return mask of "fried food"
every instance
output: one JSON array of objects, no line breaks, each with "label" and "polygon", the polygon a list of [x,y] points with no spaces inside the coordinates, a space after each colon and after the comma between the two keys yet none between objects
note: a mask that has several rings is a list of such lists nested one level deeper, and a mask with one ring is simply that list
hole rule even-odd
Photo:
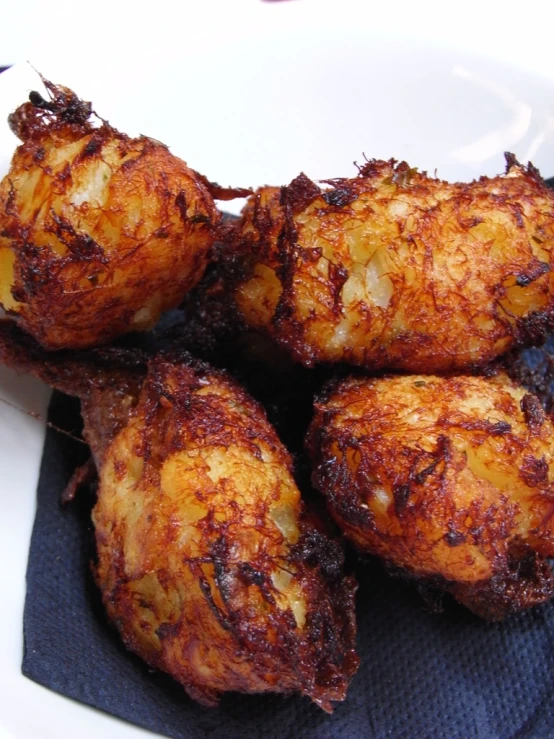
[{"label": "fried food", "polygon": [[537,399],[501,373],[491,377],[452,377],[416,376],[348,379],[337,385],[318,404],[307,442],[313,459],[313,482],[327,498],[329,510],[345,534],[361,551],[374,553],[412,577],[422,578],[452,593],[456,599],[482,617],[494,620],[549,599],[554,593],[554,577],[546,558],[554,555],[554,427]]},{"label": "fried food", "polygon": [[359,661],[355,653],[354,580],[342,572],[343,551],[308,518],[292,475],[292,461],[259,407],[232,379],[186,356],[148,356],[116,348],[83,353],[45,354],[11,322],[0,322],[0,361],[31,372],[68,392],[81,396],[86,435],[94,454],[99,474],[98,497],[93,513],[98,555],[96,578],[106,609],[128,648],[182,683],[189,695],[207,705],[214,705],[223,691],[303,693],[328,712],[333,702],[342,700]]},{"label": "fried food", "polygon": [[286,187],[262,187],[251,197],[229,241],[230,248],[227,284],[235,307],[244,323],[269,335],[299,361],[309,366],[319,362],[344,362],[372,369],[395,368],[417,373],[439,373],[457,369],[482,366],[514,346],[539,342],[554,322],[554,279],[552,271],[554,243],[554,194],[547,189],[536,168],[521,166],[508,154],[506,175],[453,185],[392,161],[367,161],[356,178],[328,181],[324,190],[302,174]]},{"label": "fried food", "polygon": [[165,145],[144,136],[132,139],[112,128],[105,120],[97,127],[93,126],[91,105],[82,101],[71,91],[44,81],[52,99],[44,100],[37,92],[9,118],[11,127],[23,142],[14,155],[10,170],[0,185],[0,305],[19,318],[20,324],[46,348],[81,348],[107,342],[128,331],[143,331],[153,326],[162,312],[179,304],[186,292],[198,282],[205,268],[220,216],[211,195],[230,196],[171,154]]}]

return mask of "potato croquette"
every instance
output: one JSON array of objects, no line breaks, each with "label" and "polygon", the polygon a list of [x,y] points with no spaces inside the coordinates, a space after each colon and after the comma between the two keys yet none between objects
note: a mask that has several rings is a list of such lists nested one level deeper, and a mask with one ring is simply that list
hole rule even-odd
[{"label": "potato croquette", "polygon": [[107,342],[128,331],[141,331],[153,327],[162,312],[179,304],[186,292],[198,282],[204,270],[220,216],[215,206],[208,181],[170,153],[165,145],[144,136],[134,139],[118,132],[103,120],[98,127],[93,126],[91,105],[82,101],[71,91],[44,81],[51,98],[45,101],[37,92],[9,118],[11,127],[23,142],[15,152],[9,172],[0,184],[0,306],[17,316],[22,326],[46,348],[81,348]]},{"label": "potato croquette", "polygon": [[354,579],[344,575],[341,546],[326,536],[306,513],[292,475],[291,459],[258,405],[231,379],[186,355],[148,357],[130,350],[108,349],[79,352],[45,353],[10,321],[0,322],[0,361],[28,371],[81,398],[86,437],[93,451],[99,478],[97,503],[93,511],[97,548],[96,580],[108,613],[128,647],[152,666],[179,680],[191,697],[207,705],[214,705],[224,691],[302,693],[326,711],[332,711],[332,702],[344,699],[348,684],[358,665],[355,649]]},{"label": "potato croquette", "polygon": [[500,373],[489,378],[464,376],[453,377],[417,376],[349,379],[338,384],[318,404],[307,442],[313,459],[313,483],[326,496],[329,510],[347,537],[360,549],[377,555],[396,568],[440,586],[477,614],[492,621],[549,599],[554,594],[554,577],[546,558],[554,556],[554,428],[537,398]]},{"label": "potato croquette", "polygon": [[262,187],[250,199],[229,241],[228,288],[239,315],[247,326],[262,331],[286,348],[295,359],[310,367],[319,362],[344,362],[375,370],[391,367],[417,373],[436,373],[482,366],[515,346],[541,341],[554,322],[554,278],[552,274],[554,242],[554,194],[548,190],[536,169],[520,165],[508,154],[506,175],[453,185],[412,169],[405,163],[370,161],[360,168],[358,178],[328,181],[324,190],[302,174],[286,187]]}]

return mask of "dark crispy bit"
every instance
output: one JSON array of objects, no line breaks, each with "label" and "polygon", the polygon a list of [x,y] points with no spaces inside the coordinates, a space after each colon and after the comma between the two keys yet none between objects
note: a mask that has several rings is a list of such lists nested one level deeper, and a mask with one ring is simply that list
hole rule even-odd
[{"label": "dark crispy bit", "polygon": [[301,362],[310,366],[318,362],[346,362],[371,369],[398,368],[413,372],[436,372],[481,366],[515,346],[542,341],[554,322],[554,278],[552,273],[554,238],[554,198],[533,166],[524,167],[508,155],[506,175],[453,185],[417,172],[405,163],[369,161],[361,169],[358,178],[326,181],[327,189],[319,187],[302,174],[286,187],[263,187],[252,196],[237,227],[230,232],[226,282],[233,306],[245,324],[271,336]]},{"label": "dark crispy bit", "polygon": [[106,342],[123,333],[151,328],[164,310],[176,306],[200,278],[204,270],[220,218],[212,197],[212,189],[218,197],[230,193],[212,184],[170,153],[165,145],[144,136],[133,139],[115,130],[105,121],[93,126],[91,106],[66,88],[45,82],[50,98],[46,100],[36,93],[10,117],[11,127],[23,142],[14,155],[10,171],[0,184],[0,305],[18,316],[22,324],[45,348],[86,347]]},{"label": "dark crispy bit", "polygon": [[502,362],[507,372],[514,381],[519,383],[539,398],[541,405],[548,414],[552,415],[554,408],[554,364],[553,343],[551,335],[544,346],[531,348],[523,352],[510,353]]},{"label": "dark crispy bit", "polygon": [[332,702],[342,700],[359,661],[355,653],[354,580],[344,575],[341,546],[326,536],[306,513],[292,475],[291,459],[260,408],[231,378],[185,355],[160,354],[154,358],[133,351],[113,348],[78,352],[46,353],[9,320],[0,322],[0,361],[30,372],[81,398],[85,430],[99,472],[98,499],[93,512],[98,558],[96,577],[107,612],[119,630],[126,645],[153,666],[174,676],[196,700],[212,706],[223,691],[304,693],[325,710],[332,711]]},{"label": "dark crispy bit", "polygon": [[545,558],[554,556],[554,425],[545,415],[537,399],[500,373],[487,378],[464,376],[446,378],[419,376],[350,379],[337,384],[317,405],[308,443],[313,460],[313,482],[326,496],[330,512],[347,536],[362,550],[376,554],[413,577],[441,586],[477,614],[492,620],[547,600],[554,594],[554,576]]}]

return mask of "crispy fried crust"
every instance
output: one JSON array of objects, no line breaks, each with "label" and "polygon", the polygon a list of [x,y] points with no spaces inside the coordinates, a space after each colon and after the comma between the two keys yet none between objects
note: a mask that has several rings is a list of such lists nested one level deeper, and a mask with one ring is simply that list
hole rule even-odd
[{"label": "crispy fried crust", "polygon": [[292,478],[290,458],[256,404],[225,376],[158,360],[152,363],[137,406],[128,426],[114,440],[101,471],[98,503],[93,514],[97,537],[99,559],[97,577],[109,615],[119,627],[127,646],[183,683],[192,697],[212,705],[221,691],[262,692],[303,692],[328,711],[332,700],[343,700],[349,678],[358,665],[354,652],[353,581],[341,575],[341,551],[304,520],[299,493]]},{"label": "crispy fried crust", "polygon": [[322,189],[302,174],[286,187],[263,187],[252,196],[239,223],[229,236],[228,283],[235,307],[246,324],[270,335],[301,362],[309,366],[319,362],[346,362],[372,369],[393,368],[430,373],[481,366],[516,345],[539,341],[553,324],[554,304],[553,250],[554,246],[554,197],[531,164],[524,169],[509,155],[506,175],[453,185],[410,169],[406,163],[371,161],[361,167],[358,178],[329,181],[330,189]]},{"label": "crispy fried crust", "polygon": [[318,404],[307,442],[313,459],[313,482],[326,495],[329,509],[343,531],[362,550],[376,554],[411,575],[438,583],[477,614],[492,620],[551,598],[554,592],[554,578],[545,558],[554,556],[554,425],[546,417],[538,399],[500,373],[490,378],[462,376],[447,378],[420,376],[350,379],[338,384]]},{"label": "crispy fried crust", "polygon": [[45,101],[37,92],[9,118],[11,127],[23,141],[13,157],[11,169],[0,185],[0,305],[18,316],[23,326],[46,348],[80,348],[106,342],[130,330],[143,330],[152,327],[163,311],[178,304],[203,273],[220,218],[210,191],[210,184],[158,142],[143,136],[134,140],[120,133],[103,120],[98,128],[91,125],[91,105],[80,100],[69,90],[46,83],[52,100]]},{"label": "crispy fried crust", "polygon": [[[106,609],[129,649],[182,683],[191,697],[212,706],[223,691],[304,693],[325,710],[332,711],[332,702],[344,699],[348,684],[359,663],[355,651],[354,580],[343,573],[343,555],[340,546],[323,534],[306,513],[292,475],[291,459],[259,407],[234,381],[185,355],[150,359],[131,351],[107,349],[88,352],[47,354],[9,321],[0,322],[0,361],[24,369],[81,398],[86,433],[99,468],[98,500],[93,513],[97,544],[96,578]],[[115,371],[110,382],[110,363]]]}]

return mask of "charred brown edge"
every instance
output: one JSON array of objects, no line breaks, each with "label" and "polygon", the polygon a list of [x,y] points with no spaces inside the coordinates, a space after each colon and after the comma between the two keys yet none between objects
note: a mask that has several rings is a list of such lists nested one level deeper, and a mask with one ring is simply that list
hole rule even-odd
[{"label": "charred brown edge", "polygon": [[72,90],[53,83],[39,74],[50,98],[45,99],[38,91],[30,91],[29,102],[22,105],[8,117],[8,123],[13,133],[23,141],[42,136],[45,130],[53,130],[57,127],[67,125],[87,132],[93,129],[89,119],[94,113],[91,103],[81,100]]},{"label": "charred brown edge", "polygon": [[439,575],[424,576],[414,573],[387,560],[383,560],[386,571],[391,575],[415,586],[429,610],[436,613],[443,612],[443,595],[449,594],[478,617],[488,621],[500,621],[523,610],[545,603],[554,596],[554,573],[549,562],[521,540],[515,539],[510,543],[507,563],[505,569],[496,573],[492,577],[473,583],[466,583],[449,580]]}]

